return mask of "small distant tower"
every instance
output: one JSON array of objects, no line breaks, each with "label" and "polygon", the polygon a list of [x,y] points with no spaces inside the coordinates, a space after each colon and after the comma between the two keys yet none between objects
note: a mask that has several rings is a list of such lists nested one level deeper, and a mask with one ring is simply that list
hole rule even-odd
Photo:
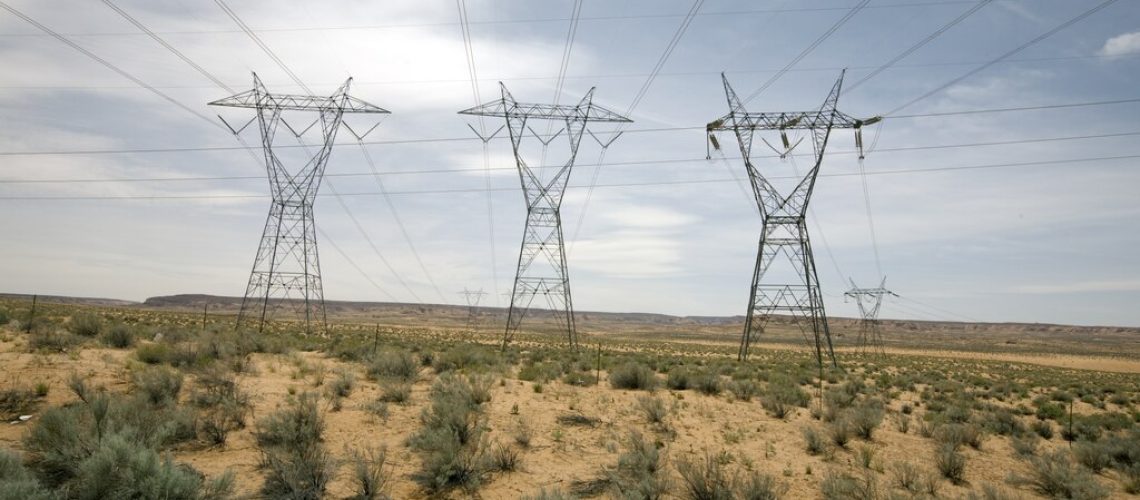
[{"label": "small distant tower", "polygon": [[471,291],[465,288],[459,294],[463,295],[468,308],[468,312],[465,331],[468,333],[473,333],[476,331],[478,307],[481,300],[487,293],[481,289],[477,291]]},{"label": "small distant tower", "polygon": [[[346,113],[388,114],[388,111],[348,95],[351,77],[331,97],[269,93],[255,73],[254,86],[251,90],[208,103],[208,105],[254,109],[257,115],[237,130],[226,124],[236,136],[256,120],[259,127],[272,200],[259,247],[237,320],[238,327],[250,321],[256,322],[260,332],[278,307],[291,307],[303,321],[307,333],[327,331],[327,320],[318,255],[313,206],[338,130]],[[274,150],[274,138],[281,124],[298,137],[319,123],[323,144],[303,165],[287,167]],[[296,129],[283,120],[283,112],[317,112],[317,119],[306,128]]]},{"label": "small distant tower", "polygon": [[[751,342],[763,333],[765,324],[774,313],[790,313],[802,332],[812,334],[817,361],[822,368],[825,347],[833,365],[837,364],[834,353],[806,222],[809,203],[831,131],[837,128],[856,129],[857,135],[863,125],[874,123],[882,118],[859,120],[840,112],[836,107],[844,77],[842,73],[819,110],[799,112],[748,112],[722,73],[722,79],[730,110],[728,114],[708,124],[706,128],[710,143],[719,150],[719,144],[712,134],[716,131],[732,131],[737,139],[758,207],[763,219],[744,330],[738,354],[740,361],[747,358]],[[800,143],[791,144],[786,134],[787,129],[808,131],[812,140],[814,164],[792,187],[790,192],[781,192],[772,183],[776,176],[767,176],[754,164],[751,156],[754,136],[759,132],[779,132],[784,148],[777,151],[783,159]],[[797,277],[794,282],[779,281],[780,277]],[[765,278],[771,271],[777,271],[775,280]],[[762,136],[762,141],[772,147]]]},{"label": "small distant tower", "polygon": [[848,279],[853,287],[845,293],[845,298],[854,298],[860,313],[858,336],[857,341],[859,352],[866,353],[884,354],[885,351],[878,320],[878,316],[884,296],[893,296],[898,297],[898,295],[885,288],[885,276],[877,288],[859,288],[852,279]]},{"label": "small distant tower", "polygon": [[[518,103],[500,81],[501,98],[458,112],[465,115],[503,117],[506,121],[527,207],[527,217],[502,346],[503,350],[514,337],[536,297],[543,297],[565,333],[570,347],[577,348],[577,339],[561,223],[560,208],[579,145],[588,122],[608,122],[631,123],[628,118],[592,103],[593,87],[577,105]],[[565,131],[569,142],[569,158],[550,178],[544,178],[536,168],[527,164],[520,152],[521,141],[528,132],[546,146]],[[526,123],[531,119],[564,121],[565,128],[547,137],[538,136]]]}]

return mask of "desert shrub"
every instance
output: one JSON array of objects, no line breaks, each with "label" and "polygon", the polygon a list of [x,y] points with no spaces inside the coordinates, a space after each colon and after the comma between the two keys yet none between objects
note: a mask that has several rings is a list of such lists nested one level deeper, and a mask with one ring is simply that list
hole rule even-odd
[{"label": "desert shrub", "polygon": [[76,335],[68,331],[45,326],[44,328],[34,328],[28,337],[28,344],[33,350],[57,352],[64,352],[83,343],[83,338]]},{"label": "desert shrub", "polygon": [[410,439],[409,444],[420,454],[422,461],[421,469],[413,473],[413,479],[426,489],[433,492],[440,492],[459,486],[470,491],[478,487],[486,473],[484,454],[485,446],[483,439],[484,426],[480,405],[467,378],[450,373],[444,373],[433,384],[431,391],[431,404],[421,415],[422,428]]},{"label": "desert shrub", "polygon": [[1011,446],[1016,454],[1021,457],[1027,457],[1036,455],[1038,446],[1038,442],[1040,438],[1033,434],[1028,434],[1024,436],[1011,438]]},{"label": "desert shrub", "polygon": [[265,470],[265,481],[261,489],[262,495],[272,498],[315,499],[323,497],[335,471],[333,460],[321,441],[325,423],[318,409],[318,399],[315,394],[305,393],[285,407],[276,411],[258,422],[254,435],[261,454],[260,467]]},{"label": "desert shrub", "polygon": [[722,389],[721,381],[719,375],[715,373],[706,372],[702,372],[694,375],[692,382],[693,387],[700,393],[708,395],[718,395]]},{"label": "desert shrub", "polygon": [[846,448],[851,438],[852,433],[852,429],[851,425],[846,418],[842,417],[827,424],[828,434],[833,444],[841,448]]},{"label": "desert shrub", "polygon": [[1039,436],[1047,440],[1053,437],[1054,433],[1052,424],[1046,420],[1040,420],[1035,422],[1031,426],[1032,430]]},{"label": "desert shrub", "polygon": [[354,449],[349,452],[349,461],[352,467],[352,482],[354,494],[349,498],[353,500],[380,500],[389,498],[386,492],[390,485],[392,473],[387,460],[387,451],[384,447],[377,449],[367,449],[363,451]]},{"label": "desert shrub", "polygon": [[665,384],[668,389],[673,390],[685,390],[692,387],[691,378],[691,374],[689,370],[684,368],[676,368],[669,371]]},{"label": "desert shrub", "polygon": [[867,440],[871,440],[875,429],[879,426],[883,419],[884,413],[881,403],[876,400],[871,400],[851,409],[848,417],[855,433],[861,438]]},{"label": "desert shrub", "polygon": [[956,448],[963,445],[967,445],[975,449],[980,449],[984,436],[978,426],[971,424],[950,423],[938,427],[934,434],[935,439],[940,443],[953,446]]},{"label": "desert shrub", "polygon": [[387,378],[409,381],[413,381],[418,374],[419,369],[412,354],[406,351],[383,351],[374,356],[369,362],[366,368],[367,376],[371,379],[376,380]]},{"label": "desert shrub", "polygon": [[7,309],[0,307],[0,327],[7,326],[11,321],[11,314]]},{"label": "desert shrub", "polygon": [[528,423],[520,418],[512,436],[516,444],[523,448],[529,448],[533,439],[534,431]]},{"label": "desert shrub", "polygon": [[115,324],[106,330],[99,339],[107,346],[119,349],[129,348],[135,344],[136,338],[133,330],[129,327],[123,324]]},{"label": "desert shrub", "polygon": [[1107,498],[1108,490],[1094,479],[1088,471],[1075,466],[1064,451],[1058,450],[1054,452],[1031,458],[1030,463],[1030,475],[1026,477],[1020,476],[1012,476],[1011,481],[1015,484],[1028,486],[1038,493],[1051,498],[1090,499]]},{"label": "desert shrub", "polygon": [[30,413],[38,406],[43,396],[39,395],[36,390],[25,388],[12,388],[10,389],[0,390],[0,419],[10,420],[22,415]]},{"label": "desert shrub", "polygon": [[1000,409],[989,414],[984,423],[985,429],[996,434],[1006,436],[1018,436],[1024,434],[1026,431],[1025,425],[1008,409]]},{"label": "desert shrub", "polygon": [[935,463],[938,470],[943,477],[956,484],[962,483],[964,479],[966,460],[965,456],[961,454],[956,446],[949,444],[942,444],[936,448],[935,455]]},{"label": "desert shrub", "polygon": [[823,400],[824,404],[822,419],[826,422],[830,422],[838,418],[840,414],[843,410],[852,406],[855,400],[855,395],[840,387],[830,387],[824,394]]},{"label": "desert shrub", "polygon": [[742,380],[733,380],[727,385],[730,392],[737,400],[744,401],[749,401],[760,393],[760,387],[755,381],[748,379]]},{"label": "desert shrub", "polygon": [[662,400],[656,397],[648,396],[640,396],[638,399],[638,406],[649,423],[654,424],[662,424],[668,414],[668,409]]},{"label": "desert shrub", "polygon": [[567,385],[582,387],[588,386],[596,384],[597,380],[596,376],[592,373],[581,371],[572,371],[565,374],[562,378],[562,382]]},{"label": "desert shrub", "polygon": [[190,400],[201,409],[199,417],[201,431],[213,444],[224,444],[230,431],[244,428],[247,416],[252,407],[248,394],[241,390],[233,376],[218,368],[205,370],[197,379]]},{"label": "desert shrub", "polygon": [[381,393],[378,399],[380,402],[401,404],[407,402],[411,396],[412,387],[410,383],[405,382],[397,380],[385,382],[380,387]]},{"label": "desert shrub", "polygon": [[615,389],[644,390],[652,390],[656,388],[657,382],[656,378],[652,370],[645,365],[635,362],[629,362],[614,369],[609,375],[610,386]]},{"label": "desert shrub", "polygon": [[140,371],[134,374],[132,381],[135,391],[144,396],[153,406],[169,406],[177,403],[183,384],[183,375],[175,370],[163,367],[152,367]]},{"label": "desert shrub", "polygon": [[819,455],[825,453],[827,450],[827,443],[825,439],[815,427],[807,426],[802,431],[807,452],[811,455]]},{"label": "desert shrub", "polygon": [[618,459],[617,467],[609,475],[609,484],[619,498],[637,498],[650,500],[664,498],[669,492],[671,485],[665,469],[666,459],[654,443],[645,440],[640,433],[634,431],[628,437],[626,450]]},{"label": "desert shrub", "polygon": [[103,326],[102,322],[98,316],[90,313],[79,313],[72,316],[67,326],[70,332],[83,337],[95,337],[99,335]]},{"label": "desert shrub", "polygon": [[201,498],[225,498],[233,488],[232,475],[226,475],[206,485],[197,472],[187,467],[176,465],[168,458],[162,460],[156,451],[120,434],[112,434],[99,441],[99,445],[90,456],[78,465],[73,485],[74,498],[83,499],[120,498],[153,498],[194,500]]},{"label": "desert shrub", "polygon": [[59,497],[43,487],[39,482],[23,465],[19,456],[14,452],[7,450],[0,450],[0,500],[51,500]]},{"label": "desert shrub", "polygon": [[474,345],[464,345],[454,347],[435,356],[432,361],[432,367],[438,373],[461,370],[484,371],[495,368],[500,364],[496,352],[484,346]]},{"label": "desert shrub", "polygon": [[891,468],[891,474],[892,480],[895,486],[912,494],[919,494],[922,490],[922,472],[919,467],[910,462],[897,462]]},{"label": "desert shrub", "polygon": [[341,398],[349,396],[355,387],[355,374],[351,371],[344,368],[337,370],[335,380],[326,388],[332,396]]},{"label": "desert shrub", "polygon": [[735,488],[737,498],[745,500],[775,500],[783,496],[788,491],[788,485],[777,481],[773,476],[756,471],[741,475],[737,479]]},{"label": "desert shrub", "polygon": [[769,382],[766,392],[760,398],[762,407],[773,417],[782,419],[786,417],[793,411],[794,407],[807,407],[811,396],[793,381],[785,377],[773,377]]},{"label": "desert shrub", "polygon": [[822,498],[826,500],[876,500],[879,496],[879,491],[877,481],[874,475],[869,471],[859,478],[843,473],[829,471],[820,483]]},{"label": "desert shrub", "polygon": [[876,458],[878,454],[878,450],[874,447],[869,445],[861,445],[856,452],[856,457],[860,465],[865,469],[881,469]]},{"label": "desert shrub", "polygon": [[1073,454],[1077,461],[1095,473],[1099,473],[1113,464],[1113,458],[1110,453],[1109,446],[1103,443],[1095,442],[1082,441],[1076,443],[1073,448]]},{"label": "desert shrub", "polygon": [[1064,417],[1066,411],[1064,406],[1060,404],[1051,402],[1042,402],[1037,405],[1036,415],[1039,420],[1053,420],[1060,421],[1060,419]]},{"label": "desert shrub", "polygon": [[493,449],[490,455],[490,468],[495,471],[502,472],[512,472],[518,470],[521,466],[521,458],[518,450],[509,446],[498,444]]},{"label": "desert shrub", "polygon": [[144,343],[137,346],[135,350],[135,355],[137,359],[147,364],[153,365],[167,363],[171,357],[171,349],[167,344],[159,343]]},{"label": "desert shrub", "polygon": [[706,454],[702,459],[696,460],[682,459],[678,461],[676,467],[681,477],[684,494],[683,498],[694,500],[730,500],[735,498],[731,476],[725,471],[723,465],[714,455]]}]

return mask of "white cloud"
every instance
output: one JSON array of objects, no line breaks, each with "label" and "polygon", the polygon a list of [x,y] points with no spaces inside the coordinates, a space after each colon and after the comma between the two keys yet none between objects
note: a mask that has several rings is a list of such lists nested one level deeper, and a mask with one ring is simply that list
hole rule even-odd
[{"label": "white cloud", "polygon": [[1127,33],[1108,39],[1100,51],[1101,55],[1112,57],[1140,52],[1140,31]]}]

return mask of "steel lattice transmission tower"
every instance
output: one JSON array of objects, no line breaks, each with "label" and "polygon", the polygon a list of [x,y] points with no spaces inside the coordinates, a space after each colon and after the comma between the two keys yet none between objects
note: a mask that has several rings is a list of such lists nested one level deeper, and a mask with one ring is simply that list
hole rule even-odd
[{"label": "steel lattice transmission tower", "polygon": [[482,299],[487,293],[481,289],[477,291],[472,291],[465,288],[460,294],[464,296],[468,309],[468,313],[466,321],[466,327],[465,331],[474,334],[479,305]]},{"label": "steel lattice transmission tower", "polygon": [[[833,365],[837,365],[835,357],[806,224],[809,203],[831,131],[837,128],[859,129],[866,124],[877,122],[879,118],[862,121],[840,112],[836,107],[844,77],[842,73],[818,111],[749,113],[722,73],[722,77],[730,112],[707,125],[710,142],[719,149],[719,145],[712,133],[716,131],[732,131],[736,136],[762,220],[762,227],[745,324],[737,359],[747,359],[751,342],[763,332],[766,323],[774,313],[790,314],[805,335],[811,333],[817,361],[822,367],[825,347]],[[803,130],[811,135],[814,163],[805,174],[796,176],[788,191],[777,189],[766,175],[752,162],[753,139],[758,132],[779,131],[784,147],[780,158],[786,157],[799,143],[791,144],[786,135],[788,130]],[[776,279],[764,277],[777,270]],[[772,282],[782,278],[795,281],[789,282]],[[762,136],[762,141],[771,146]]]},{"label": "steel lattice transmission tower", "polygon": [[[527,208],[527,215],[502,348],[513,339],[536,297],[542,296],[566,335],[570,347],[578,346],[561,223],[560,207],[582,136],[589,122],[631,123],[630,119],[592,103],[593,87],[577,105],[518,103],[500,81],[501,98],[458,112],[465,115],[500,117],[505,118]],[[569,142],[569,159],[550,176],[542,176],[540,164],[537,168],[527,165],[520,150],[521,141],[528,132],[546,146],[565,131]],[[553,135],[539,136],[526,124],[532,120],[560,120],[565,126]]]},{"label": "steel lattice transmission tower", "polygon": [[899,296],[885,287],[885,276],[877,288],[860,288],[849,278],[852,288],[844,294],[845,298],[852,298],[856,301],[860,314],[858,337],[857,341],[860,352],[874,352],[880,354],[885,353],[878,320],[878,316],[884,296]]},{"label": "steel lattice transmission tower", "polygon": [[[348,95],[351,77],[331,97],[269,93],[255,73],[254,86],[251,90],[208,103],[208,105],[256,109],[256,116],[236,130],[226,124],[236,136],[256,120],[259,129],[272,200],[259,247],[237,319],[237,327],[249,321],[256,321],[260,332],[278,307],[289,306],[303,319],[306,332],[312,333],[315,323],[323,333],[328,328],[318,255],[313,206],[336,136],[346,113],[388,114],[386,110]],[[282,124],[297,139],[318,123],[323,142],[314,154],[306,148],[304,156],[295,162],[300,165],[286,165],[274,149],[274,139]],[[295,128],[283,119],[284,112],[317,112],[317,119],[305,128]]]}]

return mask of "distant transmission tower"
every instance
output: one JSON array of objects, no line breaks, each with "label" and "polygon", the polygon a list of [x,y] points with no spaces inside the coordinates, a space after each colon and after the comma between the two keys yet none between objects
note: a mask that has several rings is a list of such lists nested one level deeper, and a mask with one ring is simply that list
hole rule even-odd
[{"label": "distant transmission tower", "polygon": [[[315,322],[321,333],[327,329],[327,318],[323,294],[313,209],[313,205],[338,131],[345,113],[365,113],[384,114],[388,111],[348,95],[351,77],[332,95],[328,97],[269,93],[255,73],[254,86],[251,90],[208,103],[209,105],[256,109],[256,116],[237,129],[225,123],[236,136],[256,120],[259,126],[272,200],[269,212],[237,321],[238,327],[249,321],[256,321],[260,332],[278,307],[288,305],[303,319],[306,333],[313,333]],[[298,138],[319,122],[323,143],[315,154],[305,154],[301,167],[287,167],[273,148],[275,136],[281,125]],[[319,113],[317,119],[305,128],[295,128],[283,119],[283,112],[315,112]],[[297,150],[290,150],[290,159],[296,160]]]},{"label": "distant transmission tower", "polygon": [[[502,98],[458,112],[466,115],[503,117],[506,121],[527,207],[527,217],[502,348],[512,341],[536,296],[544,296],[550,310],[566,334],[569,345],[576,348],[577,340],[561,224],[560,207],[581,138],[588,122],[610,122],[631,123],[630,119],[592,103],[593,87],[577,105],[517,103],[504,85],[500,83]],[[569,140],[569,159],[548,178],[544,178],[538,170],[545,166],[531,167],[524,160],[520,151],[521,140],[528,132],[546,146],[562,133],[563,129],[545,137],[537,135],[526,123],[530,119],[565,121],[565,131]]]},{"label": "distant transmission tower", "polygon": [[[842,73],[819,111],[749,113],[722,73],[722,77],[730,112],[707,126],[710,142],[719,150],[719,144],[712,132],[730,129],[735,134],[762,218],[762,227],[756,263],[751,286],[748,310],[738,354],[740,361],[747,358],[751,342],[763,333],[765,324],[773,313],[790,313],[803,333],[811,332],[817,363],[823,364],[824,344],[833,365],[837,364],[835,357],[806,224],[808,206],[830,133],[835,128],[850,128],[858,130],[864,125],[877,122],[882,118],[873,118],[865,121],[852,118],[836,109],[843,78]],[[778,190],[753,162],[751,156],[754,135],[759,131],[779,131],[784,148],[777,151],[783,159],[800,143],[790,143],[786,130],[805,130],[811,133],[815,164],[798,180],[787,194]],[[795,279],[792,283],[775,281],[781,279]],[[763,279],[771,272],[776,278]],[[771,143],[761,138],[771,148]]]},{"label": "distant transmission tower", "polygon": [[850,279],[852,288],[845,293],[845,298],[852,298],[856,301],[860,314],[858,337],[857,341],[860,352],[867,353],[872,352],[880,354],[885,353],[878,321],[878,314],[882,303],[883,297],[888,295],[897,297],[898,295],[885,289],[885,276],[877,288],[860,288]]},{"label": "distant transmission tower", "polygon": [[465,331],[469,333],[475,333],[475,328],[479,304],[483,296],[488,294],[481,289],[477,291],[471,291],[465,288],[464,290],[458,293],[464,296],[468,308],[468,312]]}]

